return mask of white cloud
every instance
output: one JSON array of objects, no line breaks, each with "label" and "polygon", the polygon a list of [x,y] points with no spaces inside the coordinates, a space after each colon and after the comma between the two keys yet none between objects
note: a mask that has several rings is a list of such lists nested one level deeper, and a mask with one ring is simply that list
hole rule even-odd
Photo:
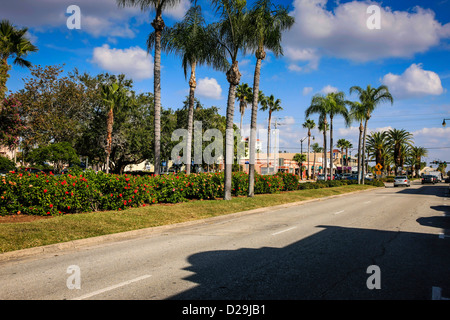
[{"label": "white cloud", "polygon": [[196,95],[201,96],[207,98],[215,99],[217,100],[221,99],[222,89],[220,85],[218,83],[216,79],[212,78],[204,77],[206,78],[199,79],[197,83]]},{"label": "white cloud", "polygon": [[334,87],[330,85],[326,85],[326,86],[322,88],[321,92],[324,94],[326,94],[334,92],[338,92],[338,88]]},{"label": "white cloud", "polygon": [[[332,11],[327,8],[327,0],[295,0],[293,4],[294,8],[292,14],[296,21],[293,27],[284,34],[283,41],[286,56],[295,61],[310,61],[312,67],[316,66],[321,56],[329,56],[347,59],[359,62],[364,62],[393,57],[411,57],[417,53],[425,52],[433,46],[438,45],[442,39],[450,37],[450,23],[443,25],[436,20],[433,11],[417,7],[409,11],[393,11],[388,7],[384,7],[379,3],[371,1],[353,1],[342,3],[338,1],[336,6]],[[381,29],[368,29],[366,22],[371,15],[366,12],[369,5],[376,5],[380,6]]]},{"label": "white cloud", "polygon": [[304,94],[302,95],[307,95],[312,92],[313,88],[311,87],[304,87],[302,93]]},{"label": "white cloud", "polygon": [[175,6],[176,7],[166,9],[164,10],[164,14],[176,19],[182,19],[190,7],[190,5],[191,5],[189,0],[181,0],[180,3]]},{"label": "white cloud", "polygon": [[119,49],[111,48],[106,44],[101,47],[94,48],[92,62],[100,66],[101,68],[113,73],[122,73],[134,80],[140,80],[150,78],[153,76],[153,57],[140,47],[132,47],[125,49]]},{"label": "white cloud", "polygon": [[389,73],[384,76],[382,80],[382,83],[388,86],[390,91],[394,97],[399,99],[404,98],[417,97],[427,95],[441,95],[444,91],[440,79],[437,73],[425,70],[422,69],[422,64],[413,64],[405,70],[403,74],[399,75]]}]

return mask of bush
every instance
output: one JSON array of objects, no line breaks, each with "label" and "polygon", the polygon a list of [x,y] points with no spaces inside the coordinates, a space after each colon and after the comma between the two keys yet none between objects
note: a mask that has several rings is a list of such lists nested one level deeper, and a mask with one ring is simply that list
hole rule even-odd
[{"label": "bush", "polygon": [[10,171],[15,170],[15,164],[13,161],[6,157],[2,156],[0,156],[0,171]]}]

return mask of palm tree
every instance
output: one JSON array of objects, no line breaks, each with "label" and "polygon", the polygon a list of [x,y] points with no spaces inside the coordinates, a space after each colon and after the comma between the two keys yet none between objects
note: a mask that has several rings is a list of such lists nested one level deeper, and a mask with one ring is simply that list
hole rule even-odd
[{"label": "palm tree", "polygon": [[[302,169],[302,164],[305,160],[306,162],[306,155],[298,153],[294,155],[292,159],[298,164],[299,168],[299,176],[301,175]],[[301,178],[302,180],[302,177]]]},{"label": "palm tree", "polygon": [[387,149],[387,132],[383,131],[384,132],[372,132],[368,135],[367,140],[367,150],[369,155],[375,158],[376,163],[381,165],[383,169],[385,166],[385,161],[384,161]]},{"label": "palm tree", "polygon": [[350,116],[352,120],[355,120],[360,122],[359,129],[358,152],[358,161],[357,165],[358,171],[358,184],[361,184],[362,170],[361,171],[362,161],[361,162],[362,157],[361,153],[362,147],[362,141],[363,133],[364,129],[363,122],[366,118],[367,113],[366,112],[364,105],[360,102],[356,101],[355,102],[351,101],[346,101],[348,102],[346,103],[350,105]]},{"label": "palm tree", "polygon": [[310,150],[310,146],[311,130],[315,128],[316,125],[314,121],[315,120],[307,119],[306,120],[303,124],[303,128],[308,129],[308,154],[307,158],[308,166],[308,175],[307,179],[310,179],[311,174],[310,173],[310,161],[309,156]]},{"label": "palm tree", "polygon": [[240,111],[241,115],[240,124],[240,129],[242,135],[242,125],[245,109],[250,102],[252,101],[253,97],[253,92],[251,87],[249,87],[247,83],[242,83],[241,85],[237,86],[236,93],[236,98],[239,102]]},{"label": "palm tree", "polygon": [[329,109],[328,113],[330,118],[330,176],[333,177],[333,145],[334,147],[333,140],[333,120],[336,115],[340,115],[343,116],[346,124],[348,126],[350,122],[349,114],[346,106],[346,102],[344,98],[344,94],[341,90],[340,92],[332,92],[327,94],[326,98],[329,102]]},{"label": "palm tree", "polygon": [[[255,54],[256,60],[253,85],[253,92],[259,92],[259,86],[262,60],[266,57],[265,49],[268,49],[278,56],[283,54],[281,43],[282,31],[290,28],[294,22],[294,18],[288,15],[287,9],[281,6],[276,6],[269,0],[257,0],[250,13],[251,29],[252,32],[249,38],[249,46]],[[255,95],[253,97],[251,119],[249,149],[249,186],[248,197],[254,197],[254,174],[256,143],[256,133],[258,105],[259,97]]]},{"label": "palm tree", "polygon": [[233,131],[234,113],[234,105],[236,89],[240,82],[241,73],[239,71],[237,57],[239,52],[246,49],[248,33],[248,15],[246,9],[246,1],[222,0],[212,0],[211,2],[221,17],[221,21],[211,25],[211,32],[214,32],[217,39],[216,43],[222,50],[226,51],[227,56],[230,60],[230,67],[226,74],[227,79],[229,86],[227,103],[226,122],[225,151],[224,188],[224,200],[231,200],[232,165],[233,161],[234,139]]},{"label": "palm tree", "polygon": [[428,151],[426,148],[417,146],[413,146],[411,149],[411,155],[413,159],[414,164],[414,168],[416,172],[416,177],[419,177],[420,168],[422,159],[422,157],[424,157],[428,156]]},{"label": "palm tree", "polygon": [[155,18],[151,24],[155,31],[154,43],[147,42],[148,50],[149,52],[154,47],[154,132],[155,137],[154,144],[154,173],[159,176],[160,170],[161,154],[160,150],[161,142],[161,81],[160,77],[161,69],[161,35],[165,25],[162,15],[163,10],[173,7],[178,4],[181,0],[116,0],[119,6],[124,7],[128,6],[139,7],[143,11],[151,9],[155,9]]},{"label": "palm tree", "polygon": [[103,101],[109,108],[107,120],[107,138],[106,155],[107,153],[106,162],[106,173],[109,173],[109,166],[111,150],[112,142],[112,135],[114,119],[114,111],[118,108],[125,104],[127,97],[127,91],[116,82],[109,84],[101,84],[101,96]]},{"label": "palm tree", "polygon": [[313,143],[311,146],[312,149],[314,154],[314,166],[313,164],[314,169],[312,170],[313,174],[313,179],[315,178],[316,164],[316,153],[319,153],[323,152],[323,148],[319,146],[319,144],[317,143]]},{"label": "palm tree", "polygon": [[306,109],[305,113],[305,117],[308,118],[313,114],[319,114],[319,130],[323,132],[324,140],[323,144],[324,160],[324,169],[325,177],[327,173],[326,162],[327,149],[326,142],[326,132],[329,128],[327,118],[327,114],[328,116],[330,110],[330,106],[329,99],[327,99],[325,95],[317,94],[312,97],[311,105]]},{"label": "palm tree", "polygon": [[387,133],[387,142],[393,155],[393,159],[395,168],[395,174],[398,174],[398,168],[402,166],[406,150],[412,143],[412,139],[413,135],[409,132],[403,129],[399,130],[394,128],[395,129],[390,129]]},{"label": "palm tree", "polygon": [[[348,141],[342,138],[338,140],[336,146],[341,149],[341,153],[343,156],[344,152],[345,147],[346,149],[346,143]],[[344,161],[342,161],[342,171],[344,166]]]},{"label": "palm tree", "polygon": [[[221,71],[225,71],[228,65],[223,52],[218,49],[213,38],[213,34],[206,25],[201,11],[201,7],[197,5],[190,8],[185,15],[183,21],[176,23],[173,27],[164,29],[161,34],[161,49],[167,52],[172,52],[181,57],[185,78],[187,78],[187,72],[190,67],[188,120],[187,124],[188,134],[186,144],[186,149],[187,153],[185,158],[186,170],[186,174],[190,174],[191,170],[191,153],[195,97],[196,81],[196,76],[195,74],[196,66],[205,64]],[[149,48],[155,43],[156,31],[150,34],[148,38]]]},{"label": "palm tree", "polygon": [[[6,83],[9,76],[8,73],[11,68],[8,64],[8,59],[14,57],[13,64],[23,67],[31,68],[32,63],[25,59],[25,58],[29,53],[38,51],[38,48],[35,46],[26,38],[27,28],[23,28],[19,29],[15,27],[7,20],[1,20],[0,23],[0,101],[2,101],[6,93]],[[1,106],[2,102],[0,102],[0,110]]]},{"label": "palm tree", "polygon": [[372,88],[369,84],[365,90],[358,86],[352,86],[350,89],[350,94],[356,92],[362,105],[364,106],[366,113],[364,128],[363,142],[362,149],[362,164],[363,162],[362,171],[362,184],[364,184],[365,147],[367,127],[367,123],[376,107],[381,103],[385,102],[389,102],[393,105],[393,98],[389,91],[388,86],[382,85],[377,88]]},{"label": "palm tree", "polygon": [[272,113],[275,112],[283,110],[280,99],[275,99],[274,95],[273,94],[268,97],[262,101],[262,107],[259,109],[262,111],[267,111],[267,109],[269,113],[268,122],[268,131],[267,152],[267,168],[269,168],[269,163],[270,143],[270,139],[271,123]]}]

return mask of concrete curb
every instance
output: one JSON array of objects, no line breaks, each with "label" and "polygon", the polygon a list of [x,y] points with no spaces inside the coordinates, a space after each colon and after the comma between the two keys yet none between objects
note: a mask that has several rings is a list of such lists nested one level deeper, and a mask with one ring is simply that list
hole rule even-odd
[{"label": "concrete curb", "polygon": [[166,225],[146,228],[117,233],[65,242],[13,251],[2,253],[0,255],[0,263],[15,260],[38,256],[48,254],[60,253],[65,250],[75,250],[98,245],[120,241],[129,240],[141,237],[156,235],[172,229],[190,226],[217,222],[219,221],[237,218],[243,216],[281,209],[329,199],[365,192],[377,190],[377,187],[364,190],[360,190],[347,193],[320,198],[288,203],[269,207],[260,208],[218,216]]}]

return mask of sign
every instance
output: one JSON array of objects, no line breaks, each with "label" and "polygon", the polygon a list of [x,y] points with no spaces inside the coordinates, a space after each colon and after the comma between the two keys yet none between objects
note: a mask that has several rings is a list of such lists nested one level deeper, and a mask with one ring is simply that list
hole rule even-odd
[{"label": "sign", "polygon": [[376,170],[379,171],[382,169],[382,165],[379,163],[377,163],[377,165],[375,167]]}]

